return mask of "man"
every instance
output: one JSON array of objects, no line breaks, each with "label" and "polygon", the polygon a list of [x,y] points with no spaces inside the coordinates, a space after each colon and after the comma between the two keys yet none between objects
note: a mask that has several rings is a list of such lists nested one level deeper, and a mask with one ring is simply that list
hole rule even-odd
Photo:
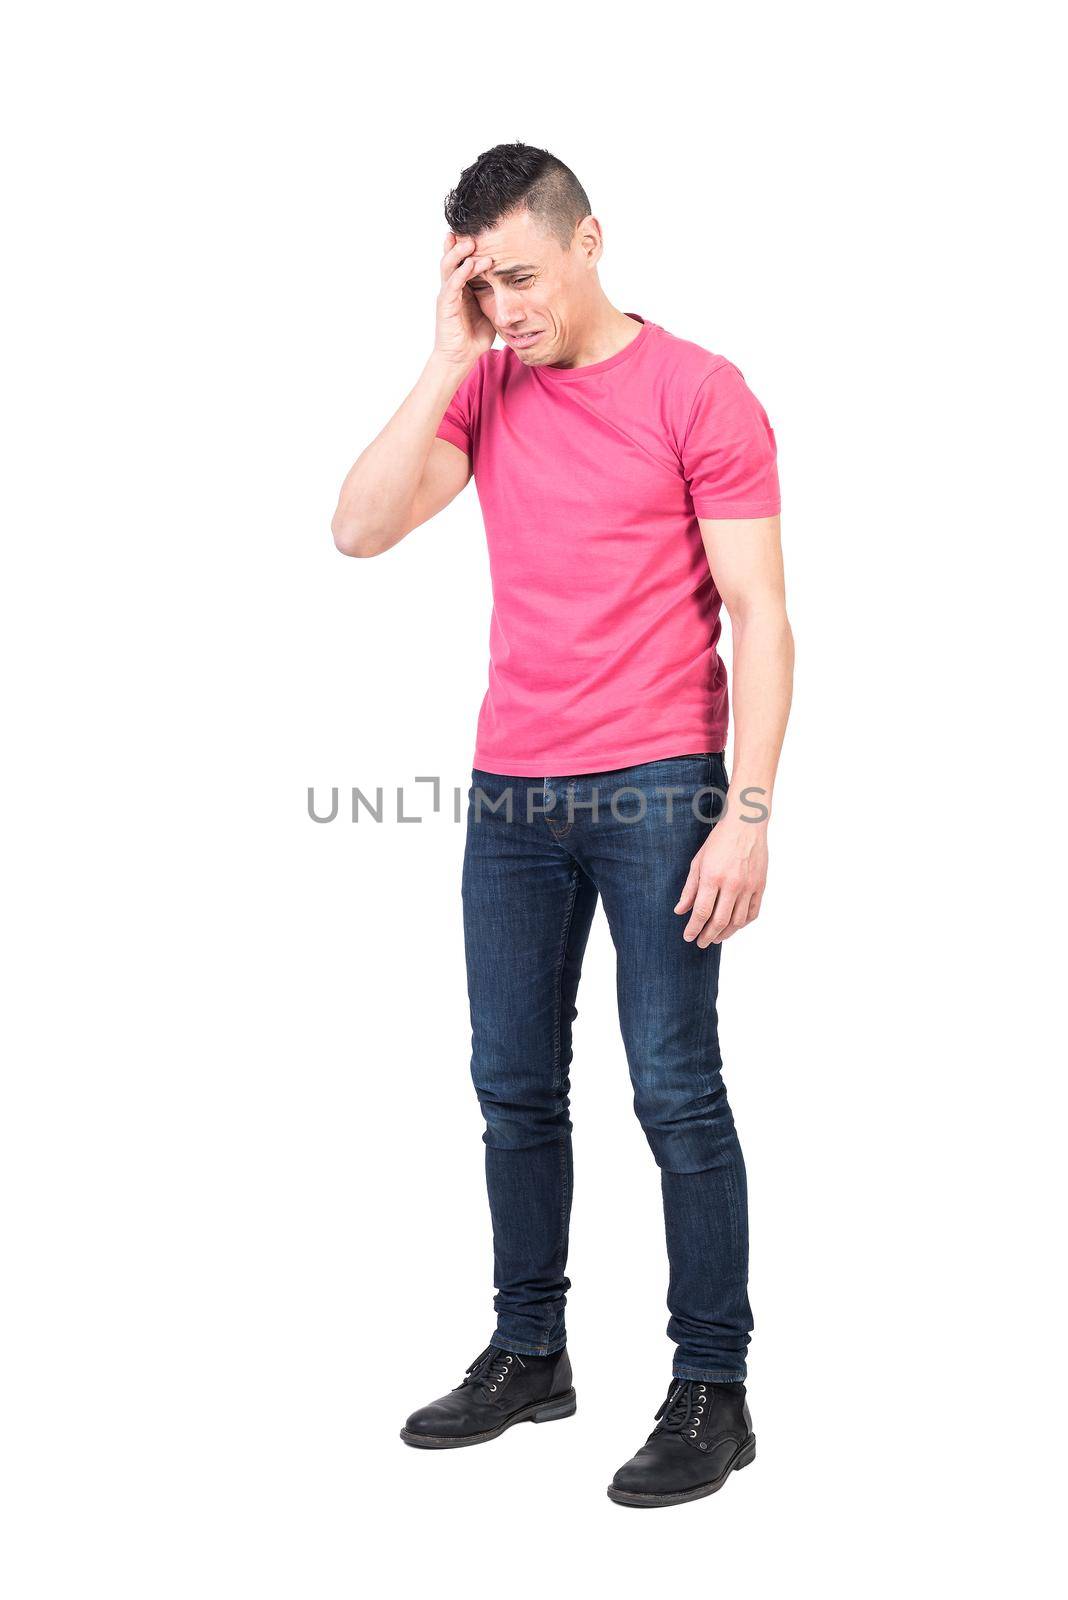
[{"label": "man", "polygon": [[[768,815],[791,694],[793,643],[784,603],[775,438],[764,412],[731,362],[611,304],[598,281],[603,232],[575,175],[550,153],[515,143],[484,152],[449,196],[434,349],[410,395],[345,478],[332,528],[338,549],[354,557],[380,554],[443,509],[474,475],[485,520],[494,593],[489,686],[478,721],[462,889],[476,1089],[485,1118],[486,1173],[493,1230],[496,1330],[457,1388],[409,1417],[400,1437],[419,1448],[447,1448],[487,1442],[515,1423],[568,1417],[577,1409],[565,1341],[566,1263],[572,1170],[568,1067],[581,961],[598,896],[617,951],[618,1006],[638,1114],[661,1173],[670,1273],[668,1334],[677,1346],[670,1387],[647,1442],[616,1474],[607,1493],[623,1505],[668,1505],[710,1494],[756,1453],[744,1383],[750,1330],[745,1169],[720,1071],[716,1003],[721,944],[757,917],[766,882]],[[733,782],[724,769],[728,693],[717,644],[721,598],[733,624],[735,731]]]}]

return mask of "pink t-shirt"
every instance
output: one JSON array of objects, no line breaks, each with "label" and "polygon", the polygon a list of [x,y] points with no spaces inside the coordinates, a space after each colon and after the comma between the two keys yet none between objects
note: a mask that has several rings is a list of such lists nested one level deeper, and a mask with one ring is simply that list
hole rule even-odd
[{"label": "pink t-shirt", "polygon": [[717,652],[721,602],[709,570],[697,518],[760,518],[780,512],[775,436],[763,409],[732,362],[631,313],[641,328],[629,345],[603,361],[579,368],[527,367],[510,348],[488,350],[461,383],[436,433],[469,454],[486,529],[493,594],[488,688],[479,717],[473,767],[508,776],[554,776],[607,771],[668,756],[724,749],[728,722],[727,674]]}]

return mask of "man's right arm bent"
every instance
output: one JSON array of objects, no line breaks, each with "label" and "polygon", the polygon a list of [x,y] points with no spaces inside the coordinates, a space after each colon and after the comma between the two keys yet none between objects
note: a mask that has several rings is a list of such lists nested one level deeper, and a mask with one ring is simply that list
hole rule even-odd
[{"label": "man's right arm bent", "polygon": [[437,304],[435,347],[413,389],[377,437],[364,450],[345,477],[331,526],[337,550],[349,556],[366,557],[384,552],[447,505],[466,484],[472,470],[467,455],[435,433],[454,394],[483,353],[491,347],[496,332],[465,287],[470,276],[489,267],[491,257],[473,255],[474,240],[449,234],[441,264],[442,285]]}]

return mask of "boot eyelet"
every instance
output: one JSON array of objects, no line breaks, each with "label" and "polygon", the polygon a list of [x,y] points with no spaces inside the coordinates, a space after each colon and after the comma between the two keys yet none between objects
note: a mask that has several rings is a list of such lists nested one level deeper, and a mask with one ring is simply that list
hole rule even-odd
[{"label": "boot eyelet", "polygon": [[494,1384],[493,1384],[490,1386],[491,1392],[495,1392],[498,1385]]},{"label": "boot eyelet", "polygon": [[708,1446],[705,1442],[701,1442],[699,1446],[700,1450],[707,1450]]},{"label": "boot eyelet", "polygon": [[690,1431],[688,1436],[692,1439],[695,1439],[697,1436],[696,1431]]}]

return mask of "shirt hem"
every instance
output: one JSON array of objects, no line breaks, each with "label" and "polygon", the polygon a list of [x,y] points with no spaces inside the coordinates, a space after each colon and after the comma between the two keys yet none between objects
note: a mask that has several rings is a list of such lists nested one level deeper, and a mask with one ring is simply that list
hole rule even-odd
[{"label": "shirt hem", "polygon": [[471,451],[470,440],[462,431],[450,423],[443,421],[436,430],[436,437],[442,438],[454,445],[470,457]]},{"label": "shirt hem", "polygon": [[774,500],[756,503],[734,502],[716,503],[702,499],[700,505],[693,501],[695,515],[700,518],[717,519],[746,519],[772,516],[781,514],[781,502]]},{"label": "shirt hem", "polygon": [[716,729],[701,729],[675,734],[597,754],[557,756],[551,753],[537,761],[493,756],[476,746],[472,769],[500,776],[527,777],[565,777],[617,770],[653,761],[682,755],[723,752],[726,744],[726,727]]}]

